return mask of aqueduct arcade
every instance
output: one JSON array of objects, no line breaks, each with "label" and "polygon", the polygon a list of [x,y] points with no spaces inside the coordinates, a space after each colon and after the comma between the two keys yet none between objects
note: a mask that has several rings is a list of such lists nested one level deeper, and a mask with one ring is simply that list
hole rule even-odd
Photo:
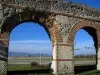
[{"label": "aqueduct arcade", "polygon": [[74,39],[75,35],[78,30],[82,28],[88,32],[93,38],[95,45],[96,50],[97,48],[97,69],[100,70],[100,10],[92,8],[89,7],[82,4],[77,4],[70,2],[65,2],[62,0],[0,0],[0,74],[2,75],[6,75],[7,73],[7,62],[8,54],[9,36],[11,31],[19,24],[25,22],[29,22],[29,21],[37,23],[44,27],[50,37],[52,43],[53,49],[53,58],[52,63],[53,69],[53,73],[57,75],[74,75],[74,65],[73,61],[74,57],[73,53]]}]

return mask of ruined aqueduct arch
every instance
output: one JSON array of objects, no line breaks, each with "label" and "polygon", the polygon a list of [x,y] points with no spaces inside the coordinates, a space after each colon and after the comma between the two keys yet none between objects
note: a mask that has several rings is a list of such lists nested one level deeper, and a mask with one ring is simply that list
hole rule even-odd
[{"label": "ruined aqueduct arch", "polygon": [[0,34],[1,32],[0,39],[0,74],[2,75],[6,75],[7,73],[7,57],[8,51],[9,35],[10,33],[13,29],[17,25],[21,23],[29,21],[38,23],[44,27],[49,35],[52,42],[53,48],[53,58],[52,63],[53,69],[53,73],[57,75],[74,75],[74,67],[73,60],[74,58],[73,53],[74,37],[77,31],[82,28],[84,29],[92,36],[95,43],[95,48],[96,46],[98,56],[97,57],[97,69],[100,70],[100,38],[100,10],[88,7],[82,4],[76,4],[69,2],[63,2],[63,0],[26,0],[22,1],[16,0],[3,0],[5,1],[0,0]]}]

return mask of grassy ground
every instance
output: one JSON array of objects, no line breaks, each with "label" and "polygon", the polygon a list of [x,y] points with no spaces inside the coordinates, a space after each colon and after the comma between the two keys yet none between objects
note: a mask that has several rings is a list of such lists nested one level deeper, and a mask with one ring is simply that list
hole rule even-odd
[{"label": "grassy ground", "polygon": [[44,74],[11,74],[14,75],[51,75],[53,74],[48,74],[42,73]]},{"label": "grassy ground", "polygon": [[28,73],[30,74],[6,74],[9,75],[54,75],[52,74],[48,74],[44,73],[40,74],[34,74],[30,73],[32,74]]},{"label": "grassy ground", "polygon": [[[14,72],[13,74],[9,74],[9,75],[52,75],[51,73],[48,72],[48,73],[40,73],[40,74],[34,73],[34,70],[41,70],[41,69],[43,70],[43,69],[45,69],[45,68],[37,68],[35,67],[35,68],[33,68],[30,65],[25,65],[24,63],[23,65],[16,64],[16,65],[8,65],[8,71],[12,71],[13,72],[13,71],[16,71],[17,72],[17,71],[23,71],[24,70],[24,73],[25,71],[29,70],[29,71],[33,71],[33,73],[28,73],[28,74],[17,74]],[[87,71],[87,72],[79,73],[74,75],[100,75],[100,71],[97,70]],[[33,73],[34,73],[34,74]]]},{"label": "grassy ground", "polygon": [[89,71],[81,73],[75,74],[76,75],[100,75],[100,71],[96,70],[91,70],[93,71]]},{"label": "grassy ground", "polygon": [[42,73],[44,74],[11,74],[14,75],[51,75],[53,74],[48,74]]},{"label": "grassy ground", "polygon": [[[26,64],[21,64],[20,66],[19,64],[14,64],[14,65],[8,65],[8,71],[10,71],[13,72],[13,74],[7,74],[7,75],[52,75],[51,73],[48,72],[48,73],[43,72],[43,73],[37,74],[37,73],[34,73],[34,71],[37,71],[38,70],[38,71],[40,70],[40,71],[44,69],[45,70],[45,68],[38,68],[38,67],[36,67],[34,68],[30,66],[30,64],[29,65],[26,65]],[[79,73],[74,75],[100,75],[100,71],[97,71],[97,70],[87,71],[87,72]],[[28,57],[26,58],[26,57],[10,57],[10,59],[16,59],[16,60],[39,60],[39,58],[38,57]],[[95,60],[95,59],[89,59],[89,58],[84,59],[84,58],[80,58],[81,59],[77,58],[75,59],[76,62],[78,60],[79,61]],[[27,72],[30,71],[31,73],[28,73],[28,74],[15,74],[20,71],[26,72],[27,71]],[[52,58],[51,57],[44,57],[44,58],[42,58],[43,60],[52,60]],[[85,66],[85,65],[75,65],[75,66]],[[88,65],[90,65],[88,64]],[[14,72],[13,71],[14,71]],[[33,71],[33,72],[32,72]],[[34,74],[33,73],[34,73]]]},{"label": "grassy ground", "polygon": [[30,65],[26,64],[28,65],[24,64],[13,64],[15,65],[11,64],[13,65],[8,65],[8,71],[12,71],[16,70],[14,71],[21,70],[33,70],[33,69]]},{"label": "grassy ground", "polygon": [[8,71],[13,71],[26,70],[34,70],[43,69],[47,69],[48,67],[49,66],[47,65],[44,66],[48,66],[46,67],[33,67],[32,68],[30,64],[10,64],[12,65],[8,65]]},{"label": "grassy ground", "polygon": [[[49,68],[37,67],[31,67],[31,65],[25,64],[15,64],[13,65],[8,65],[8,74],[7,75],[53,75],[49,72]],[[46,72],[45,73],[45,71],[46,71]],[[37,73],[38,73],[39,74],[37,74]]]}]

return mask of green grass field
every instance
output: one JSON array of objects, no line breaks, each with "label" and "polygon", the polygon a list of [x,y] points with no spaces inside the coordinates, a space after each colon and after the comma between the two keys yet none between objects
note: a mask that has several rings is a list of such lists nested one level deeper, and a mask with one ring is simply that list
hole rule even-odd
[{"label": "green grass field", "polygon": [[[46,68],[39,68],[39,67],[36,67],[34,68],[30,66],[30,64],[29,65],[28,64],[26,65],[26,64],[22,64],[20,65],[20,64],[8,65],[8,71],[23,71],[24,70],[24,71],[27,71],[27,70],[33,70],[33,71],[36,71],[36,70],[42,70]],[[13,60],[13,59],[16,59],[16,60],[39,60],[39,57],[9,57],[9,59]],[[79,73],[74,75],[100,75],[100,71],[97,71],[97,70],[87,71],[87,72]],[[12,75],[52,75],[52,73],[49,72],[48,73],[43,72],[43,73],[39,74],[33,72],[33,73],[28,73],[28,74],[12,74]],[[74,61],[87,61],[87,60],[96,60],[96,59],[91,59],[91,58],[75,58]],[[48,61],[49,60],[49,61],[52,61],[52,57],[42,57],[42,59],[44,61],[46,60]],[[79,65],[77,65],[75,64],[75,66],[88,66],[90,64],[84,65],[84,64],[83,65],[82,64],[81,65],[79,64]],[[34,73],[34,74],[33,73]]]},{"label": "green grass field", "polygon": [[[8,71],[19,71],[19,70],[21,71],[24,70],[25,71],[25,70],[39,70],[39,69],[45,69],[45,68],[33,68],[30,65],[25,65],[24,63],[23,65],[16,64],[16,65],[8,65]],[[100,75],[100,71],[97,70],[87,71],[87,72],[79,73],[74,75]],[[36,74],[36,73],[35,74],[29,73],[29,74],[20,74],[20,75],[52,75],[51,73]],[[13,75],[17,75],[17,74],[13,74]],[[18,75],[19,75],[19,74]]]},{"label": "green grass field", "polygon": [[15,75],[51,75],[53,74],[48,74],[42,73],[44,74],[12,74]]},{"label": "green grass field", "polygon": [[33,69],[30,65],[22,64],[13,64],[15,65],[12,64],[10,65],[8,65],[8,71],[12,71],[16,70],[14,71],[21,70],[33,70]]},{"label": "green grass field", "polygon": [[76,75],[100,75],[100,71],[96,70],[91,70],[93,71],[89,71],[81,73],[75,74]]},{"label": "green grass field", "polygon": [[[39,68],[39,67],[35,67],[34,69],[33,67],[30,66],[30,64],[29,65],[28,64],[26,65],[26,64],[15,64],[13,65],[11,64],[11,65],[8,65],[8,71],[23,71],[24,70],[24,71],[27,71],[27,70],[33,70],[33,71],[35,70],[36,71],[36,70],[42,70],[46,68]],[[14,60],[13,59],[16,59],[16,60],[39,60],[39,57],[10,57],[10,59]],[[74,75],[100,75],[100,71],[97,71],[97,70],[87,71],[87,72],[79,73]],[[52,73],[48,72],[48,73],[41,73],[41,74],[38,74],[33,72],[33,73],[28,73],[28,74],[12,74],[12,75],[52,75]],[[77,61],[78,60],[78,61],[95,60],[95,59],[89,59],[89,58],[85,58],[85,59],[84,58],[75,58],[74,61]],[[52,58],[51,57],[42,57],[42,60],[52,60]],[[75,65],[75,66],[87,66],[83,64],[83,65]],[[89,65],[89,64],[88,64]],[[34,74],[33,74],[34,73]]]},{"label": "green grass field", "polygon": [[30,72],[31,70],[32,72],[33,70],[33,73],[23,74],[16,74],[16,73],[12,75],[53,75],[50,73],[46,73],[40,74],[34,73],[34,72],[34,71],[44,70],[43,71],[49,68],[44,68],[36,67],[34,68],[30,66],[32,65],[24,64],[13,64],[15,65],[11,64],[13,65],[8,65],[8,72],[13,72],[17,71],[15,72],[19,71],[17,72],[21,71],[19,72],[23,71],[26,72],[24,71],[29,71]]}]

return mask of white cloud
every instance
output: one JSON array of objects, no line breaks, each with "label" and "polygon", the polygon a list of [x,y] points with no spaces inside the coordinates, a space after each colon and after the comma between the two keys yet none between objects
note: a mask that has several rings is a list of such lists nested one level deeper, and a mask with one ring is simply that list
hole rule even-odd
[{"label": "white cloud", "polygon": [[17,41],[10,41],[11,44],[22,44],[20,43],[24,44],[35,43],[43,43],[48,44],[52,43],[48,40],[19,40]]},{"label": "white cloud", "polygon": [[[48,40],[21,40],[17,41],[10,41],[9,48],[10,51],[18,52],[22,52],[33,53],[39,53],[42,49],[43,54],[44,53],[52,54],[52,43]],[[87,41],[79,41],[75,43],[77,44],[73,47],[78,48],[82,49],[78,52],[79,51],[75,51],[75,54],[80,54],[86,52],[84,53],[89,53],[90,52],[91,54],[91,51],[88,50],[87,52],[86,50],[84,51],[83,49],[86,45],[86,47],[90,47],[94,44],[93,40],[89,40]]]},{"label": "white cloud", "polygon": [[44,53],[48,54],[52,54],[52,45],[50,41],[48,40],[21,40],[19,41],[10,41],[9,46],[9,51],[17,52],[21,52],[34,53],[39,53],[41,51]]}]

